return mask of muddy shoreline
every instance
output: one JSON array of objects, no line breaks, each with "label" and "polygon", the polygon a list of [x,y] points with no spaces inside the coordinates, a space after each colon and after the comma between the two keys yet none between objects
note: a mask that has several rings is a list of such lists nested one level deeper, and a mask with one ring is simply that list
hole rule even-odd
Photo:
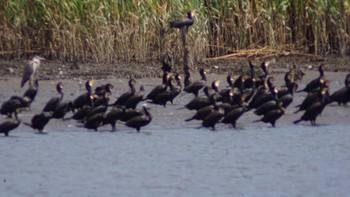
[{"label": "muddy shoreline", "polygon": [[[194,96],[183,92],[174,100],[174,104],[168,103],[167,107],[151,104],[145,101],[138,104],[139,109],[144,103],[150,106],[153,119],[149,126],[145,127],[145,130],[177,130],[180,128],[196,128],[200,126],[200,121],[185,122],[184,120],[193,116],[194,112],[183,108]],[[63,79],[43,80],[39,82],[40,88],[36,99],[31,106],[31,111],[19,114],[24,122],[29,122],[33,115],[41,112],[42,108],[51,97],[56,94],[55,87],[56,83],[63,82],[64,86],[63,90],[65,94],[63,101],[69,101],[74,100],[77,96],[85,92],[84,85],[84,81],[83,77],[74,79]],[[335,102],[326,107],[323,113],[317,120],[318,126],[331,125],[348,125],[350,115],[349,106],[338,106]],[[0,104],[14,95],[22,95],[26,88],[20,88],[20,77],[8,77],[5,79],[1,80],[0,95]],[[96,79],[93,88],[103,84],[110,83],[114,86],[110,101],[111,104],[122,94],[128,90],[128,78],[122,78],[111,77],[104,79]],[[281,118],[277,123],[277,128],[281,128],[287,126],[293,126],[293,121],[297,120],[303,113],[293,114],[296,110],[295,106],[301,103],[307,93],[296,93],[292,104],[287,108],[286,115]],[[258,123],[252,122],[260,118],[251,111],[246,113],[238,120],[238,130],[247,129],[258,129],[262,127],[270,128],[270,124]],[[331,81],[330,90],[331,94],[344,86],[344,82],[347,72],[332,72],[326,71],[326,77]],[[145,87],[145,94],[147,94],[157,85],[161,83],[161,79],[156,77],[137,78],[137,89],[142,85]],[[219,88],[223,88],[227,87],[226,78],[226,74],[209,73],[207,77],[208,85],[215,80],[219,80],[222,82]],[[299,83],[299,89],[302,89],[310,81],[318,76],[318,71],[310,70]],[[279,87],[284,84],[283,73],[287,69],[272,69],[276,80],[274,84]],[[48,132],[62,130],[62,120],[53,120],[47,127]],[[232,129],[231,125],[217,124],[217,131]],[[72,130],[72,125],[76,125],[75,121],[64,122],[65,126],[64,130]],[[120,125],[119,131],[134,131],[123,125]],[[102,131],[111,131],[110,125],[107,125],[101,128]],[[80,131],[86,131],[86,129],[73,126],[73,130]],[[22,125],[19,130],[32,130]],[[310,126],[310,122],[304,122],[300,125]],[[197,74],[192,77],[198,80],[200,76]],[[0,120],[7,119],[3,115]],[[71,116],[71,113],[66,116]]]},{"label": "muddy shoreline", "polygon": [[[40,80],[76,79],[96,79],[119,78],[149,78],[160,77],[161,73],[161,65],[160,61],[140,62],[131,62],[127,63],[123,62],[119,62],[114,64],[92,63],[74,63],[57,61],[45,60],[42,64],[37,76]],[[322,63],[327,64],[327,71],[332,72],[350,72],[350,57],[339,57],[299,56],[286,56],[282,57],[276,57],[252,60],[258,67],[262,61],[267,60],[271,62],[270,66],[274,74],[275,73],[279,73],[279,69],[286,69],[293,65],[300,66],[301,69],[306,70],[316,70],[318,65]],[[248,63],[248,59],[237,59],[233,60],[208,60],[204,62],[196,62],[191,70],[196,73],[199,68],[204,68],[209,69],[211,73],[220,74],[234,74],[238,75],[249,70]],[[9,77],[21,77],[23,66],[28,60],[22,59],[20,60],[0,60],[0,79],[5,79]],[[173,68],[174,72],[178,72],[182,73],[182,62],[175,61]],[[259,68],[256,72],[260,72]]]},{"label": "muddy shoreline", "polygon": [[[95,83],[94,87],[106,83],[110,83],[115,86],[112,92],[111,103],[123,93],[128,90],[127,81],[132,77],[137,78],[137,88],[141,85],[145,85],[145,94],[149,93],[155,85],[160,84],[161,64],[156,62],[151,62],[147,64],[135,63],[110,65],[98,64],[87,64],[75,65],[67,63],[63,63],[48,61],[43,64],[38,74],[40,82],[40,90],[38,95],[39,99],[33,103],[31,112],[22,114],[23,118],[29,121],[34,114],[42,109],[42,107],[52,95],[55,95],[55,84],[60,81],[64,83],[65,100],[72,100],[85,91],[84,84],[85,79],[94,79]],[[329,58],[321,60],[319,59],[302,59],[294,57],[293,58],[274,59],[271,63],[270,73],[276,78],[275,86],[280,86],[284,84],[283,77],[289,66],[295,64],[301,67],[306,74],[303,79],[299,82],[299,89],[301,89],[310,81],[318,76],[318,64],[323,63],[327,64],[326,73],[326,78],[331,81],[330,94],[344,86],[344,81],[345,77],[350,71],[350,63],[349,58]],[[182,107],[192,99],[193,95],[182,93],[179,97],[175,99],[174,105],[169,104],[166,108],[156,105],[151,104],[152,112],[156,115],[151,124],[157,128],[172,129],[199,126],[199,122],[184,123],[184,119],[191,117],[194,112],[187,110],[176,110]],[[22,95],[26,88],[20,88],[20,78],[22,74],[22,67],[26,61],[22,61],[0,62],[0,104],[14,95]],[[205,67],[209,70],[208,79],[208,85],[215,80],[219,80],[222,82],[219,88],[224,88],[227,86],[226,77],[228,73],[238,75],[242,72],[248,72],[249,68],[246,60],[239,61],[209,61],[205,64],[198,64],[197,67]],[[348,124],[348,119],[350,115],[349,107],[338,106],[334,103],[328,107],[320,118],[320,123],[333,124],[341,123]],[[277,125],[290,124],[301,116],[301,114],[294,114],[295,106],[301,103],[306,95],[303,93],[297,93],[292,104],[287,110],[287,114],[281,119]],[[251,113],[247,113],[244,118],[239,121],[241,126],[250,125],[252,121],[260,118]],[[193,80],[199,79],[198,73],[194,71]],[[265,124],[257,122],[254,126],[259,127]],[[257,73],[262,71],[257,65]],[[259,60],[254,63],[259,64]],[[105,129],[110,130],[107,126]]]},{"label": "muddy shoreline", "polygon": [[[200,121],[185,122],[184,120],[193,116],[195,112],[182,108],[194,96],[190,94],[182,93],[167,108],[157,105],[149,104],[153,118],[151,123],[142,129],[140,133],[122,124],[117,124],[117,131],[112,133],[110,125],[105,125],[96,132],[82,128],[81,124],[73,120],[64,121],[54,119],[44,128],[48,135],[36,135],[32,129],[22,124],[7,137],[0,136],[0,149],[4,152],[0,156],[2,163],[0,170],[0,191],[6,196],[99,196],[190,196],[258,196],[262,194],[269,196],[283,196],[287,193],[291,196],[346,196],[349,192],[349,143],[350,138],[349,129],[350,107],[333,104],[326,107],[322,114],[317,120],[317,126],[311,126],[309,122],[303,122],[298,125],[293,124],[303,113],[294,114],[295,108],[305,97],[307,93],[296,93],[292,104],[288,107],[285,115],[278,120],[275,128],[263,123],[253,121],[260,118],[251,111],[246,113],[237,121],[237,128],[233,129],[231,125],[217,124],[215,132],[207,128],[198,129]],[[79,69],[70,64],[47,62],[39,72],[40,86],[38,94],[31,107],[31,111],[20,113],[20,119],[24,122],[30,122],[33,115],[41,112],[43,107],[52,96],[56,95],[55,86],[56,82],[64,82],[64,101],[72,100],[85,91],[84,82],[86,78],[93,78],[95,82],[94,87],[107,83],[113,84],[111,102],[127,90],[128,77],[137,77],[137,87],[144,84],[146,95],[156,85],[160,84],[160,63],[145,65],[135,64],[97,65],[89,64],[79,65]],[[331,82],[330,93],[344,86],[344,78],[350,70],[349,61],[335,59],[306,61],[304,58],[302,66],[306,74],[299,84],[299,88],[318,76],[317,66],[322,62],[327,64],[326,76]],[[23,61],[0,63],[0,104],[14,95],[22,95],[26,88],[20,88]],[[248,70],[246,60],[237,63],[227,62],[208,62],[207,67],[210,71],[207,77],[208,85],[214,80],[222,80],[220,88],[225,88],[227,84],[225,78],[228,73],[238,74]],[[276,77],[275,86],[283,85],[283,76],[291,62],[276,60],[270,71]],[[193,80],[200,79],[196,71]],[[0,122],[5,120],[6,116],[0,116]]]}]

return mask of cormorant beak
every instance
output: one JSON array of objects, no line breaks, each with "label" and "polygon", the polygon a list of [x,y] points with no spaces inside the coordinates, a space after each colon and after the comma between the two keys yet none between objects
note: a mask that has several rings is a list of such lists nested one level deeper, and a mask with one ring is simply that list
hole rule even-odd
[{"label": "cormorant beak", "polygon": [[149,111],[150,111],[151,108],[146,104],[143,104],[143,108]]},{"label": "cormorant beak", "polygon": [[219,87],[221,82],[218,80],[215,82],[215,86],[218,87]]},{"label": "cormorant beak", "polygon": [[195,10],[191,11],[192,18],[193,17],[196,15],[196,11]]},{"label": "cormorant beak", "polygon": [[91,97],[92,95],[92,99],[98,99],[100,97],[96,94],[92,94]]},{"label": "cormorant beak", "polygon": [[231,90],[229,93],[229,97],[230,95],[231,97],[235,95],[234,94]]},{"label": "cormorant beak", "polygon": [[243,82],[247,81],[245,80],[248,79],[248,76],[244,75],[243,75],[241,79],[242,83]]},{"label": "cormorant beak", "polygon": [[243,94],[242,96],[241,94],[241,100],[244,101],[245,101],[245,100],[247,96],[248,95]]}]

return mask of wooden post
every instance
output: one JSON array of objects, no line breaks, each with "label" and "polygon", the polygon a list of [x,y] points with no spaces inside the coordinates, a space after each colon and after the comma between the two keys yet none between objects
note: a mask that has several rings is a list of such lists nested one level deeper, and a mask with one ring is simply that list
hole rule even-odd
[{"label": "wooden post", "polygon": [[192,69],[193,62],[190,56],[190,53],[187,44],[187,40],[188,26],[185,26],[181,28],[182,40],[184,52],[183,60],[184,62],[184,67],[183,67],[185,75],[189,75],[190,73],[191,67]]},{"label": "wooden post", "polygon": [[193,14],[191,11],[187,13],[187,18],[184,18],[176,21],[170,22],[170,28],[177,28],[181,30],[182,40],[184,52],[184,69],[183,67],[184,71],[185,75],[191,76],[190,75],[190,70],[192,69],[192,65],[193,65],[189,50],[187,46],[187,39],[188,27],[192,25],[193,25],[194,21],[195,21],[194,16],[193,18],[195,12],[193,10]]}]

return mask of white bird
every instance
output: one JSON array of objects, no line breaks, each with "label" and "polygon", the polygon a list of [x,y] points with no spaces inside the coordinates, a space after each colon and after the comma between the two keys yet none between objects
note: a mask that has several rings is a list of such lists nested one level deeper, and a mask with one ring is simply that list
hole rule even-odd
[{"label": "white bird", "polygon": [[34,79],[34,75],[36,71],[40,65],[41,60],[45,60],[45,59],[39,56],[34,56],[31,61],[27,63],[24,67],[23,72],[21,84],[21,87],[23,87],[28,80],[30,80],[29,83],[30,86],[32,86]]}]

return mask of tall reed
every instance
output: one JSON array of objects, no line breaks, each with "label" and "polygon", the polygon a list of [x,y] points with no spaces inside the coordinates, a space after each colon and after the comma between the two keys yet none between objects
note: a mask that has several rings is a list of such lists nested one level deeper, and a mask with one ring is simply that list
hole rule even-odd
[{"label": "tall reed", "polygon": [[222,56],[241,49],[250,49],[268,47],[273,49],[294,50],[322,55],[331,54],[350,55],[350,0],[201,0],[55,0],[0,0],[0,56],[4,58],[11,57],[20,58],[35,53],[40,53],[48,58],[69,61],[96,62],[112,63],[118,61],[139,61],[158,60],[165,52],[169,52],[179,59],[182,55],[181,40],[178,30],[169,29],[168,22],[184,16],[190,10],[196,10],[196,24],[190,28],[188,40],[191,51],[195,59]]}]

